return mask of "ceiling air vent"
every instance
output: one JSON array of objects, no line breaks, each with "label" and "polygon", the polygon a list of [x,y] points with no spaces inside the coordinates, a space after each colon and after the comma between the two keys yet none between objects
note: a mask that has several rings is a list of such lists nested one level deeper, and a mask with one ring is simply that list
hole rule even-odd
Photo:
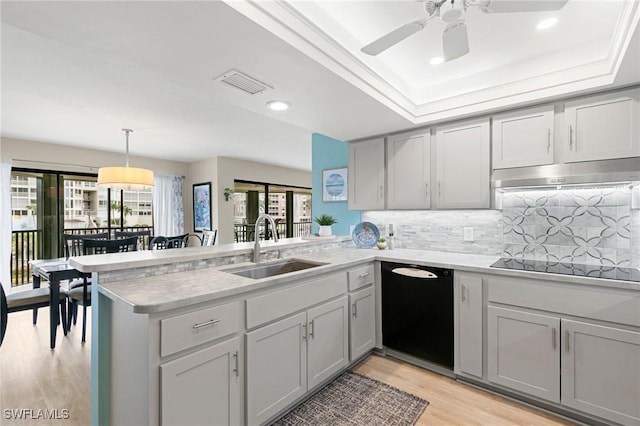
[{"label": "ceiling air vent", "polygon": [[214,79],[221,82],[250,94],[252,95],[274,89],[272,87],[236,70],[231,70]]}]

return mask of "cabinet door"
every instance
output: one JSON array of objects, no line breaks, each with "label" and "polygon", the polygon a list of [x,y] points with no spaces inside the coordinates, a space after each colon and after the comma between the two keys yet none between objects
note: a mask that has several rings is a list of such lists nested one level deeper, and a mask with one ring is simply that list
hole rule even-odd
[{"label": "cabinet door", "polygon": [[559,318],[490,306],[487,308],[488,379],[492,382],[541,398],[554,402],[560,402],[560,361],[559,346],[560,322]]},{"label": "cabinet door", "polygon": [[179,358],[164,364],[160,366],[161,376],[161,425],[209,424],[222,425],[239,425],[240,417],[239,354],[239,339],[235,338],[230,340]]},{"label": "cabinet door", "polygon": [[482,289],[483,285],[481,277],[456,272],[456,295],[457,327],[458,331],[456,341],[458,358],[455,367],[456,373],[464,373],[479,377],[483,377],[483,319],[482,310],[483,306]]},{"label": "cabinet door", "polygon": [[345,296],[339,299],[311,309],[307,313],[308,323],[307,327],[308,331],[307,343],[308,347],[308,385],[310,389],[327,379],[348,365],[348,304],[347,297]]},{"label": "cabinet door", "polygon": [[246,348],[247,370],[246,390],[247,404],[247,424],[252,425],[263,423],[282,409],[306,393],[307,389],[307,347],[305,339],[306,335],[306,313],[300,313],[246,334]]},{"label": "cabinet door", "polygon": [[356,210],[375,210],[384,209],[384,172],[385,168],[384,157],[384,138],[374,140],[351,143],[349,145],[348,183],[349,191],[348,197],[349,209]]},{"label": "cabinet door", "polygon": [[436,133],[436,149],[437,199],[436,208],[441,209],[484,208],[490,208],[490,130],[488,118],[445,127],[439,128]]},{"label": "cabinet door", "polygon": [[353,293],[349,297],[350,319],[350,361],[354,361],[374,348],[375,344],[375,306],[374,287],[372,286]]},{"label": "cabinet door", "polygon": [[493,169],[553,164],[553,153],[554,109],[553,105],[547,106],[493,116],[492,151]]},{"label": "cabinet door", "polygon": [[611,93],[565,103],[565,111],[566,127],[568,142],[565,147],[565,161],[570,162],[619,158],[640,156],[640,122],[638,118],[640,114],[640,88],[626,91]]},{"label": "cabinet door", "polygon": [[430,194],[431,190],[430,183],[430,134],[427,130],[417,134],[408,134],[392,136],[387,140],[387,166],[388,176],[387,199],[387,209],[430,209]]},{"label": "cabinet door", "polygon": [[562,361],[562,404],[625,425],[640,425],[640,333],[636,332],[562,319],[563,336]]}]

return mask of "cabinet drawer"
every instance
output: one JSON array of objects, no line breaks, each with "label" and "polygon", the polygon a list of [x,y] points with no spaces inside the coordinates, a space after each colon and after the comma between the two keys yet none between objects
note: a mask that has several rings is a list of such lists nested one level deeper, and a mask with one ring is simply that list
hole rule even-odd
[{"label": "cabinet drawer", "polygon": [[614,289],[601,288],[589,285],[571,284],[566,284],[558,282],[505,277],[489,277],[488,282],[488,301],[570,315],[635,326],[640,326],[640,294],[636,292]]},{"label": "cabinet drawer", "polygon": [[238,332],[240,328],[240,306],[239,301],[227,304],[216,306],[161,320],[161,343],[160,353],[162,357]]},{"label": "cabinet drawer", "polygon": [[357,269],[352,270],[348,272],[348,285],[349,291],[353,291],[360,288],[374,283],[374,268],[373,264],[371,264]]},{"label": "cabinet drawer", "polygon": [[288,315],[343,294],[347,292],[347,273],[337,273],[301,283],[297,285],[252,298],[246,300],[246,306],[247,328],[250,329],[254,327]]}]

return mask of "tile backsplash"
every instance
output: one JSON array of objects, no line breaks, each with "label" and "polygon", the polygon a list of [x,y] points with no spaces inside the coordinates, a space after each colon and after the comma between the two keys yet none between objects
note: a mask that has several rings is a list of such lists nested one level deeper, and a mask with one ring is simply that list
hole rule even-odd
[{"label": "tile backsplash", "polygon": [[[509,257],[591,264],[640,267],[640,210],[632,209],[630,187],[626,185],[603,185],[595,187],[509,189],[502,193],[502,210],[403,211],[368,211],[362,213],[362,220],[373,222],[386,234],[386,224],[393,223],[396,229],[395,246],[399,248],[418,248],[454,252],[499,255]],[[473,227],[475,241],[466,243],[463,239],[463,227]]]},{"label": "tile backsplash", "polygon": [[502,201],[502,209],[504,256],[510,257],[557,261],[586,264],[598,264],[610,266],[630,266],[632,262],[632,226],[631,189],[627,186],[608,186],[610,187],[555,189],[537,189],[504,191]]},{"label": "tile backsplash", "polygon": [[[387,236],[387,224],[394,224],[394,247],[403,248],[436,250],[451,252],[498,255],[502,252],[502,228],[500,211],[489,210],[416,211],[395,210],[393,211],[372,211],[362,212],[362,220],[374,223],[380,230],[381,234]],[[474,227],[474,242],[463,241],[463,227]]]}]

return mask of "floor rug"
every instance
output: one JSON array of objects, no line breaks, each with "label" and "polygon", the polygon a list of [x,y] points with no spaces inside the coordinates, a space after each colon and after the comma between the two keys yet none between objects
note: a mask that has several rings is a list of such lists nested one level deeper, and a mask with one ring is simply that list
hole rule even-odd
[{"label": "floor rug", "polygon": [[273,426],[298,426],[339,425],[360,426],[385,425],[414,425],[429,403],[421,398],[365,376],[349,371],[339,377],[302,404],[275,422]]}]

